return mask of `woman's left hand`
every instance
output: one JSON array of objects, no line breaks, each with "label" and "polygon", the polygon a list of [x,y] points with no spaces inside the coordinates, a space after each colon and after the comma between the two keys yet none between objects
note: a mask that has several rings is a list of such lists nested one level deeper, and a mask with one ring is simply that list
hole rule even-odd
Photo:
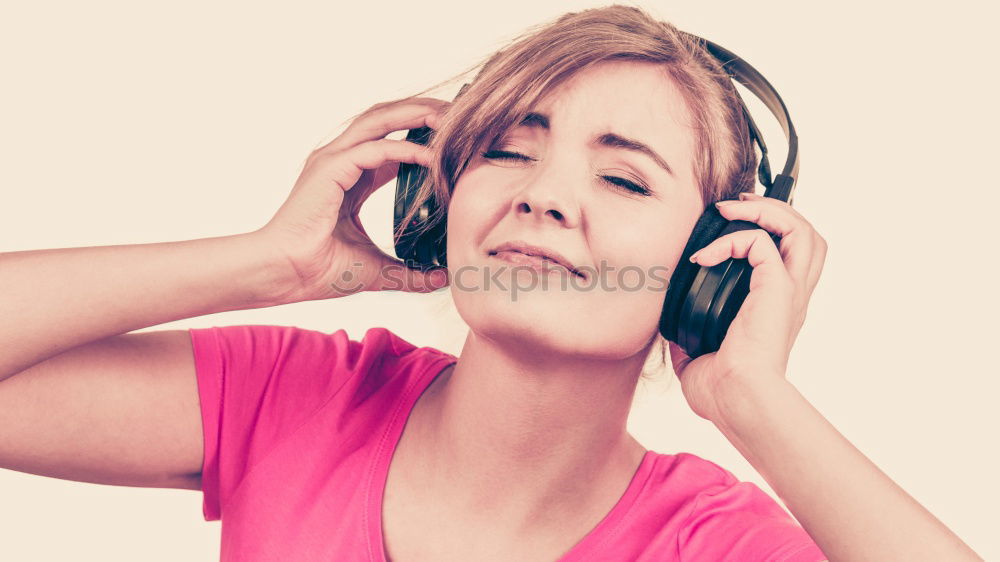
[{"label": "woman's left hand", "polygon": [[[718,422],[726,413],[726,405],[719,399],[726,384],[765,385],[783,381],[791,349],[805,319],[808,302],[821,274],[827,250],[826,242],[805,218],[784,201],[744,192],[738,200],[718,206],[720,214],[728,220],[747,220],[763,228],[738,231],[719,238],[695,253],[695,261],[702,266],[713,266],[729,258],[746,258],[753,268],[749,285],[749,293],[731,324],[718,351],[705,354],[693,360],[672,341],[669,345],[673,367],[681,382],[683,394],[694,412],[702,418]],[[765,231],[781,236],[779,249]]]}]

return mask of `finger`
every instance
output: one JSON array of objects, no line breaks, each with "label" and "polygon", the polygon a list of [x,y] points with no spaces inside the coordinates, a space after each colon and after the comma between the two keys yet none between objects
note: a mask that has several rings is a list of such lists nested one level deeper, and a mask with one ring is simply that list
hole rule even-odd
[{"label": "finger", "polygon": [[398,176],[399,162],[395,161],[390,161],[382,165],[372,173],[372,187],[375,188],[379,187]]},{"label": "finger", "polygon": [[771,197],[767,197],[751,192],[741,192],[739,195],[739,201],[762,201],[770,205],[787,208],[788,211],[798,217],[802,220],[807,222],[804,216],[803,216],[792,206],[788,203],[779,199]]},{"label": "finger", "polygon": [[798,286],[806,292],[810,270],[815,259],[813,244],[815,232],[810,224],[806,221],[786,203],[765,197],[747,199],[742,201],[728,201],[721,205],[717,205],[720,215],[729,220],[745,220],[756,224],[767,231],[781,236],[779,252],[785,267]]},{"label": "finger", "polygon": [[[811,241],[809,253],[811,257],[808,264],[807,271],[801,284],[807,301],[810,298],[822,272],[828,248],[826,240],[818,233],[813,225],[788,203],[777,199],[761,196],[751,192],[740,193],[740,200],[764,201],[764,204],[784,209],[799,218],[804,225],[811,231]],[[789,268],[789,260],[782,244],[779,250],[785,260],[786,266],[790,271],[794,270],[797,277],[801,274],[801,268],[796,265]]]},{"label": "finger", "polygon": [[[757,200],[762,201],[769,205],[784,209],[799,218],[802,224],[806,225],[812,234],[809,253],[811,257],[803,285],[807,299],[810,297],[821,275],[828,248],[826,240],[821,236],[810,222],[788,203],[774,198],[764,197],[751,192],[740,193],[740,200]],[[783,247],[779,247],[787,267],[790,265]],[[796,269],[796,275],[800,275],[798,266],[789,269]]]},{"label": "finger", "polygon": [[[740,216],[734,218],[753,221],[766,230],[782,236],[790,233],[797,229],[812,228],[807,220],[792,207],[783,201],[768,197],[764,197],[746,193],[740,193],[740,199],[720,201],[716,203],[719,212],[736,211]],[[727,214],[722,215],[729,218]]]},{"label": "finger", "polygon": [[442,118],[442,112],[445,110],[440,110],[442,111],[435,112],[428,115],[427,120],[427,126],[435,130],[439,129],[439,124]]},{"label": "finger", "polygon": [[716,265],[729,258],[746,259],[753,268],[750,281],[750,291],[761,286],[792,287],[793,282],[777,249],[767,232],[761,228],[734,232],[717,239],[691,256],[691,261],[707,267]]},{"label": "finger", "polygon": [[810,265],[809,271],[807,275],[807,285],[809,297],[812,293],[817,284],[823,269],[828,248],[827,242],[824,238],[814,231],[814,252],[815,256]]},{"label": "finger", "polygon": [[352,195],[352,199],[358,207],[377,189],[398,175],[399,162],[393,161],[388,161],[374,170],[367,170],[363,172],[359,179],[351,189]]},{"label": "finger", "polygon": [[358,212],[373,193],[392,179],[398,178],[399,161],[388,161],[373,170],[365,170],[353,187],[350,188],[350,194],[345,199],[345,203],[342,211]]},{"label": "finger", "polygon": [[395,131],[430,126],[433,116],[445,110],[449,103],[442,100],[434,100],[430,98],[417,98],[410,100],[373,107],[352,121],[344,132],[328,144],[318,149],[314,153],[336,152],[350,148],[364,142],[383,138],[390,133]]},{"label": "finger", "polygon": [[364,143],[346,151],[330,155],[330,179],[346,191],[350,190],[357,182],[364,170],[373,170],[378,168],[389,161],[413,163],[428,167],[431,163],[432,153],[428,147],[401,140],[381,139]]}]

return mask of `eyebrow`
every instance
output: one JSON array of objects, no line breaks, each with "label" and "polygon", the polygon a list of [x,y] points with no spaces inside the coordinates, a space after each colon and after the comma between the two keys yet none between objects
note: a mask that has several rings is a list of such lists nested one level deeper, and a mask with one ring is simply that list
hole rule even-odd
[{"label": "eyebrow", "polygon": [[[624,149],[629,151],[638,152],[651,158],[655,163],[666,171],[672,176],[675,175],[672,169],[660,155],[647,145],[639,141],[631,139],[612,133],[606,133],[595,139],[598,145],[614,148]],[[542,128],[546,130],[550,129],[549,119],[546,115],[535,112],[529,112],[520,123],[521,126]]]}]

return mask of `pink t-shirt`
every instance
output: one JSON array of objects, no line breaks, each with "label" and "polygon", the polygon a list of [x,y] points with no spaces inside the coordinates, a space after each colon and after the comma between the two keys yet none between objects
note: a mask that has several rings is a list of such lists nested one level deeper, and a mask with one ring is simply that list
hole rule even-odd
[{"label": "pink t-shirt", "polygon": [[[330,334],[287,326],[243,325],[189,330],[193,345],[204,431],[203,514],[207,521],[221,520],[221,561],[386,561],[381,526],[381,502],[391,456],[414,403],[439,372],[457,359],[437,349],[415,346],[384,328],[370,328],[360,341],[350,339],[343,329]],[[737,480],[731,473],[709,461],[688,453],[664,454],[648,451],[622,497],[603,520],[557,562],[682,560],[701,561],[821,561],[826,557],[784,508],[754,484]]]}]

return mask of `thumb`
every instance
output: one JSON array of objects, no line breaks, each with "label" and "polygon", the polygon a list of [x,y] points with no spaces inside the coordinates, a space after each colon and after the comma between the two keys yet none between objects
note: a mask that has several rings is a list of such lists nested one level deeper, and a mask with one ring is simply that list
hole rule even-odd
[{"label": "thumb", "polygon": [[669,344],[669,349],[673,368],[676,375],[680,376],[683,371],[692,360],[684,351],[682,348],[672,341]]},{"label": "thumb", "polygon": [[443,267],[433,267],[422,269],[409,267],[402,261],[383,254],[383,262],[379,276],[372,291],[397,291],[426,293],[446,287],[450,284],[450,280],[447,268]]}]

